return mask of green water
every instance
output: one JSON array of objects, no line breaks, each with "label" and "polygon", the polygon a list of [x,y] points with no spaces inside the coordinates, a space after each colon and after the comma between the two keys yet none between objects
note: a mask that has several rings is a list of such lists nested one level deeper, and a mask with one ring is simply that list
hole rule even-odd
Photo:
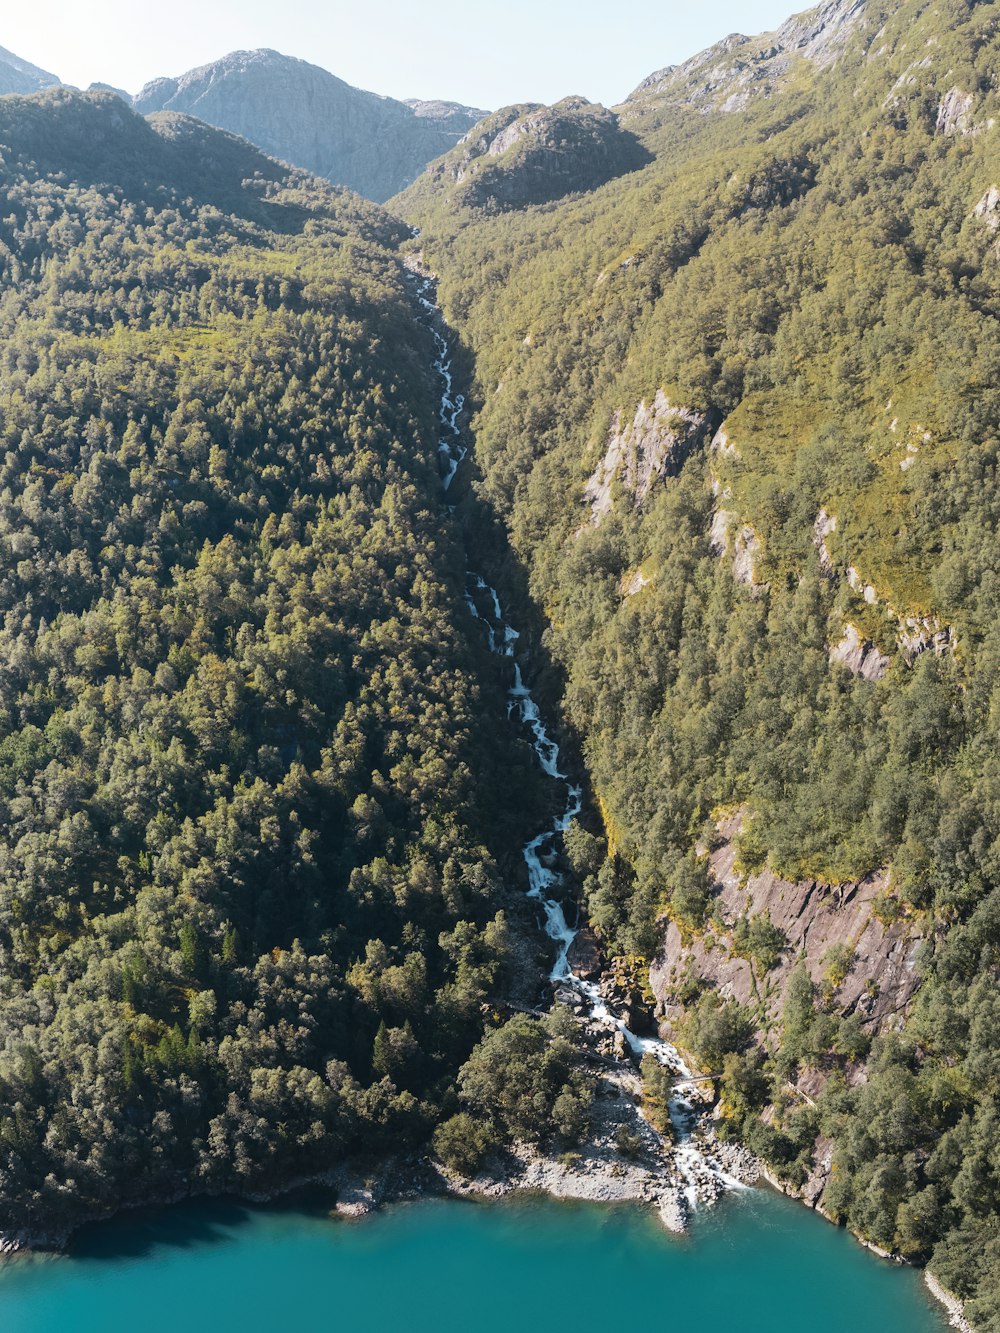
[{"label": "green water", "polygon": [[780,1197],[756,1191],[733,1197],[700,1218],[691,1238],[673,1238],[640,1211],[538,1201],[483,1205],[438,1200],[398,1207],[358,1223],[331,1221],[320,1208],[248,1208],[227,1204],[193,1205],[91,1228],[68,1257],[14,1260],[0,1267],[0,1330],[4,1333],[255,1333],[266,1330],[397,1333],[546,1333],[630,1328],[705,1333],[940,1333],[946,1324],[930,1304],[917,1274],[878,1261],[837,1230]]}]

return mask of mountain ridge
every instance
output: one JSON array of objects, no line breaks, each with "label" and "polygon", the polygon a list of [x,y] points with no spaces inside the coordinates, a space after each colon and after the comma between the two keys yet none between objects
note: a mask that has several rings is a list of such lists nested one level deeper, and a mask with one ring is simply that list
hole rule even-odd
[{"label": "mountain ridge", "polygon": [[169,110],[181,111],[243,136],[275,156],[381,202],[415,179],[428,163],[452,146],[485,113],[453,103],[414,100],[410,104],[354,87],[319,66],[268,48],[235,51],[174,78],[151,80],[132,100],[140,114]]},{"label": "mountain ridge", "polygon": [[753,37],[736,32],[704,49],[679,65],[666,67],[646,77],[625,100],[624,106],[656,96],[681,103],[698,105],[703,109],[740,110],[755,93],[768,92],[789,79],[796,59],[804,59],[821,70],[836,60],[852,35],[864,22],[868,11],[868,0],[825,0],[821,5],[791,16],[775,30]]},{"label": "mountain ridge", "polygon": [[456,207],[471,207],[507,211],[552,201],[568,194],[590,191],[621,175],[637,170],[651,159],[631,132],[622,128],[617,113],[581,97],[571,95],[548,107],[533,103],[512,104],[484,118],[468,131],[454,148],[431,164],[409,191],[411,201],[421,194],[448,196]]},{"label": "mountain ridge", "polygon": [[56,76],[23,59],[4,47],[0,47],[0,95],[30,93],[60,84],[61,80]]}]

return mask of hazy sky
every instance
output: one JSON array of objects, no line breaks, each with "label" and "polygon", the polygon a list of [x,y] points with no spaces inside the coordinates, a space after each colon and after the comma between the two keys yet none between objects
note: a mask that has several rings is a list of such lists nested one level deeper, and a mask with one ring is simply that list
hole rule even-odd
[{"label": "hazy sky", "polygon": [[320,65],[357,86],[398,97],[439,97],[490,108],[521,100],[550,102],[573,93],[611,104],[623,99],[644,76],[663,65],[676,63],[732,31],[754,33],[772,28],[808,0],[628,0],[308,0],[55,0],[0,5],[0,45],[76,86],[103,81],[134,92],[151,77],[177,74],[239,48],[271,47]]}]

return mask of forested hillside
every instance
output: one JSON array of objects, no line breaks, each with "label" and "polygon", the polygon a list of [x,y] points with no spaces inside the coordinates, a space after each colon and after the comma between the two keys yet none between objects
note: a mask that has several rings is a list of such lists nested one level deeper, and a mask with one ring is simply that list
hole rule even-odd
[{"label": "forested hillside", "polygon": [[430,336],[416,321],[396,248],[407,229],[376,207],[267,159],[242,141],[175,114],[141,120],[112,95],[58,93],[0,100],[0,926],[0,1231],[46,1237],[125,1202],[199,1191],[260,1189],[336,1163],[349,1151],[395,1152],[426,1141],[442,1110],[455,1111],[454,1075],[482,1031],[481,1000],[497,985],[509,951],[499,859],[513,857],[523,809],[538,806],[527,747],[512,748],[492,660],[463,605],[465,552],[440,494]]},{"label": "forested hillside", "polygon": [[[760,1005],[723,1002],[692,974],[679,989],[689,1015],[679,1034],[722,1078],[723,1114],[791,1183],[802,1183],[825,1157],[822,1206],[876,1243],[925,1261],[965,1299],[978,1327],[1000,1330],[1000,1025],[1000,780],[996,747],[1000,684],[998,493],[1000,334],[998,293],[1000,5],[969,0],[837,0],[759,41],[731,39],[687,66],[648,79],[616,114],[654,160],[587,193],[499,210],[437,167],[392,206],[421,228],[420,244],[474,368],[479,489],[502,517],[547,619],[550,653],[566,677],[565,718],[581,739],[598,807],[567,839],[593,920],[611,951],[656,956],[668,916],[691,938],[753,958]],[[855,954],[848,939],[825,961],[822,985],[795,968],[779,1022],[767,1019],[768,975],[789,944],[768,920],[722,922],[707,854],[733,815],[742,815],[738,868],[817,882],[820,896],[878,870],[889,876],[876,912],[923,938],[917,1000],[877,1029],[838,999]],[[523,169],[515,154],[490,171]],[[814,1096],[796,1091],[808,1070]]]}]

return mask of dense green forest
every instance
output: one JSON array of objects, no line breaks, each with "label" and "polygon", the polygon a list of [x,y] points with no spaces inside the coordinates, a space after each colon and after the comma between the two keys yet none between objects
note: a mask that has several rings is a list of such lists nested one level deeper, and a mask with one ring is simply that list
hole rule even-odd
[{"label": "dense green forest", "polygon": [[[832,886],[885,870],[877,915],[922,937],[915,1002],[877,1031],[837,1001],[853,955],[846,940],[824,953],[822,983],[792,968],[778,1025],[686,976],[676,1039],[719,1079],[721,1132],[742,1138],[794,1187],[829,1153],[822,1208],[874,1243],[931,1266],[983,1330],[1000,1333],[1000,764],[1000,491],[999,0],[835,0],[810,18],[651,77],[614,113],[580,100],[499,111],[385,210],[268,159],[243,141],[179,115],[135,116],[110,93],[0,99],[0,1232],[52,1236],[125,1203],[192,1192],[267,1190],[358,1155],[426,1149],[464,1173],[513,1140],[570,1145],[584,1134],[593,1088],[566,1012],[500,1021],[505,987],[545,976],[524,933],[522,843],[553,799],[507,715],[504,672],[464,602],[470,544],[517,613],[527,669],[587,772],[587,806],[565,836],[565,858],[599,938],[634,979],[661,948],[665,923],[719,946],[718,888],[706,863],[723,816],[743,813],[737,867]],[[473,409],[475,452],[443,502],[433,344],[403,260],[416,248],[434,271]],[[736,922],[730,944],[766,979],[788,943],[768,918]],[[647,1106],[663,1103],[663,1074],[648,1068]]]},{"label": "dense green forest", "polygon": [[[821,994],[801,972],[788,997],[783,1033],[755,1049],[752,1018],[705,996],[694,1004],[682,1035],[715,1068],[726,1062],[722,1102],[731,1124],[793,1182],[804,1179],[818,1133],[834,1142],[834,1170],[822,1204],[864,1236],[930,1265],[964,1299],[978,1327],[1000,1330],[1000,1026],[1000,771],[996,757],[1000,695],[1000,491],[1000,323],[997,164],[1000,5],[967,0],[872,2],[823,10],[824,58],[780,51],[772,38],[719,51],[719,88],[695,69],[657,77],[616,110],[655,160],[591,192],[501,212],[434,170],[391,205],[421,228],[420,244],[475,376],[478,492],[502,518],[548,623],[547,646],[565,680],[565,725],[579,736],[600,809],[567,839],[592,918],[613,951],[653,956],[666,912],[694,933],[709,927],[714,893],[698,845],[710,844],[720,810],[748,812],[740,863],[833,884],[888,866],[892,890],[879,909],[923,934],[920,995],[901,1030],[875,1035],[843,1027],[832,985]],[[659,390],[672,407],[677,441],[646,493],[608,448],[634,418],[647,421]],[[830,659],[850,625],[883,663],[871,680]],[[788,1080],[809,1066],[829,1076],[818,1107],[782,1094]],[[593,499],[603,460],[614,474],[604,510]],[[870,1046],[866,1079],[843,1077]],[[745,940],[763,955],[781,942]]]},{"label": "dense green forest", "polygon": [[511,738],[494,661],[462,601],[466,563],[460,531],[443,503],[436,453],[437,396],[430,335],[417,321],[397,247],[409,230],[373,205],[270,161],[241,141],[179,116],[135,117],[114,96],[58,93],[0,100],[0,1201],[0,1230],[45,1237],[126,1202],[187,1192],[262,1189],[338,1162],[349,1152],[399,1151],[428,1141],[438,1120],[459,1110],[456,1073],[483,1031],[483,1000],[499,986],[511,946],[502,874],[516,863],[524,815],[543,806],[527,745]]}]

